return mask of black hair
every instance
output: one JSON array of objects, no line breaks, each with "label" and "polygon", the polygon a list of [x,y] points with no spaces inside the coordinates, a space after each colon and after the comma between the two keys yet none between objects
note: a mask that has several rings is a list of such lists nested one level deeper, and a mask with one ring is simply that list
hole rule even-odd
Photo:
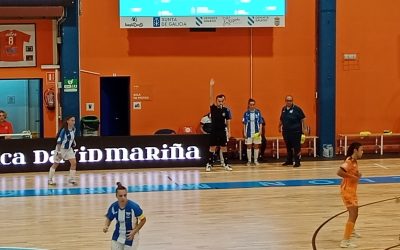
[{"label": "black hair", "polygon": [[63,128],[65,129],[63,130],[68,130],[68,125],[67,121],[75,116],[70,116],[72,115],[68,116],[64,119],[64,121],[62,127]]},{"label": "black hair", "polygon": [[354,143],[351,143],[347,150],[346,156],[346,160],[348,157],[352,157],[352,156],[354,152],[354,150],[357,150],[362,146],[361,143],[357,142],[352,142]]},{"label": "black hair", "polygon": [[65,131],[68,130],[68,125],[67,121],[75,116],[70,116],[72,115],[68,116],[64,119],[64,120],[61,128],[58,132],[56,136],[56,138],[57,140],[60,135],[63,128]]},{"label": "black hair", "polygon": [[291,98],[293,102],[293,98],[294,99],[292,95],[286,95],[285,97],[285,101],[288,97],[292,97]]},{"label": "black hair", "polygon": [[4,118],[7,119],[7,112],[3,111],[5,110],[0,110],[0,113],[3,113],[4,114]]},{"label": "black hair", "polygon": [[118,190],[126,190],[127,192],[127,188],[120,183],[122,182],[118,182],[116,183],[117,187],[115,193],[116,191],[116,196],[118,194]]},{"label": "black hair", "polygon": [[216,96],[216,99],[221,98],[227,99],[226,98],[224,94],[220,94]]}]

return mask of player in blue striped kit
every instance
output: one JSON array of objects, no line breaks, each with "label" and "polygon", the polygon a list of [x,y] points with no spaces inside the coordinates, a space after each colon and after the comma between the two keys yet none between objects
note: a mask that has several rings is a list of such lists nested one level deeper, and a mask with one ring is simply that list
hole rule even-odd
[{"label": "player in blue striped kit", "polygon": [[127,199],[127,191],[126,187],[122,186],[120,182],[117,182],[116,195],[118,201],[114,202],[109,208],[106,217],[105,225],[102,232],[106,233],[109,227],[112,220],[116,219],[116,226],[112,238],[111,250],[134,250],[138,249],[139,235],[139,231],[143,226],[146,222],[146,218],[143,213],[143,211],[138,204],[132,201]]},{"label": "player in blue striped kit", "polygon": [[263,119],[260,111],[255,108],[255,100],[250,98],[248,101],[248,110],[244,114],[242,121],[244,126],[244,133],[245,143],[247,147],[247,155],[248,161],[247,166],[251,166],[252,157],[251,152],[252,154],[252,146],[254,143],[254,164],[259,165],[258,161],[259,151],[260,146],[262,141],[262,127]]},{"label": "player in blue striped kit", "polygon": [[76,177],[75,179],[76,171],[76,160],[75,153],[73,149],[76,145],[75,138],[75,134],[76,130],[74,124],[75,126],[75,117],[71,116],[67,116],[65,120],[62,128],[57,135],[57,143],[55,151],[56,153],[54,156],[54,162],[49,171],[49,175],[48,184],[51,185],[55,185],[54,177],[56,169],[61,161],[62,160],[68,160],[70,163],[70,171],[69,182],[72,184],[76,184]]}]

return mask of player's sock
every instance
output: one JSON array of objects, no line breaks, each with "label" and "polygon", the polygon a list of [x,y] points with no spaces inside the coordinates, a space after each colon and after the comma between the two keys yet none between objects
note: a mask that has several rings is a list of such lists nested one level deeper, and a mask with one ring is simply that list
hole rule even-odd
[{"label": "player's sock", "polygon": [[53,180],[55,174],[55,170],[52,166],[49,171],[49,177],[48,175],[49,180]]},{"label": "player's sock", "polygon": [[350,239],[351,233],[353,232],[354,226],[355,224],[352,222],[349,221],[346,223],[344,235],[344,239],[346,240]]},{"label": "player's sock", "polygon": [[220,157],[221,165],[224,165],[225,163],[223,153],[220,149],[219,153]]},{"label": "player's sock", "polygon": [[228,165],[228,153],[227,152],[223,152],[224,164],[225,166]]},{"label": "player's sock", "polygon": [[247,149],[247,154],[248,162],[251,162],[252,160],[252,154],[251,156],[252,151],[251,148],[249,149]]},{"label": "player's sock", "polygon": [[208,162],[210,165],[213,165],[214,157],[215,152],[209,151]]},{"label": "player's sock", "polygon": [[70,177],[71,179],[75,179],[76,171],[77,170],[72,170],[71,168],[70,173]]},{"label": "player's sock", "polygon": [[254,162],[258,162],[259,151],[258,147],[257,149],[254,149]]}]

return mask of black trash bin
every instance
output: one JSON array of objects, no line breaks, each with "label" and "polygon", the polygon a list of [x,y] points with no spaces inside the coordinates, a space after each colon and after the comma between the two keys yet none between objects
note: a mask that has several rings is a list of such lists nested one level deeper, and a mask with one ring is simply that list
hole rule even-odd
[{"label": "black trash bin", "polygon": [[81,120],[81,130],[82,136],[99,136],[99,121],[98,117],[94,116],[83,116]]}]

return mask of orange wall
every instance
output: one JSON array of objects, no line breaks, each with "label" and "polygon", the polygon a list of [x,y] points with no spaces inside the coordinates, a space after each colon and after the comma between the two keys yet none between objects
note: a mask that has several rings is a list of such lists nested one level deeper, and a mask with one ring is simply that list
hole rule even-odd
[{"label": "orange wall", "polygon": [[[253,69],[251,73],[251,30],[247,28],[222,29],[209,33],[193,33],[186,29],[157,29],[130,30],[119,28],[118,1],[86,1],[82,3],[82,13],[80,22],[81,50],[81,69],[100,73],[100,77],[114,75],[131,76],[131,91],[136,84],[152,89],[150,101],[144,101],[142,110],[131,110],[131,134],[151,134],[159,128],[171,128],[176,130],[185,125],[197,127],[202,115],[208,112],[209,78],[216,79],[216,93],[224,93],[227,97],[227,104],[233,111],[232,127],[234,136],[241,136],[241,118],[246,108],[247,100],[250,96],[250,81],[252,73],[254,96],[267,121],[267,135],[277,135],[280,110],[284,102],[285,95],[290,93],[306,113],[310,125],[315,133],[315,54],[315,1],[311,0],[289,1],[285,28],[253,28]],[[85,102],[95,102],[96,111],[91,114],[99,114],[99,76],[81,72],[81,81],[82,115],[90,113],[85,111]],[[102,18],[97,17],[102,12]]]},{"label": "orange wall", "polygon": [[[43,79],[43,90],[47,86],[45,81],[48,70],[42,70],[40,66],[44,64],[53,64],[53,55],[52,46],[53,38],[52,21],[46,20],[22,20],[9,20],[5,21],[0,19],[0,24],[11,23],[9,24],[24,23],[36,23],[36,44],[37,58],[36,67],[16,68],[0,68],[0,79],[7,79],[30,78]],[[55,111],[49,111],[43,107],[44,112],[43,116],[44,120],[44,137],[54,137],[56,129],[55,120]]]},{"label": "orange wall", "polygon": [[[132,86],[138,84],[152,89],[151,100],[143,102],[143,110],[131,112],[131,134],[149,134],[162,127],[177,129],[188,124],[196,128],[200,118],[208,109],[208,81],[212,76],[216,81],[216,93],[226,93],[227,103],[233,110],[233,135],[240,136],[241,127],[240,120],[250,93],[250,80],[252,76],[254,96],[267,121],[267,135],[276,135],[279,113],[285,95],[289,93],[294,95],[296,101],[304,110],[314,133],[316,108],[314,99],[315,85],[315,5],[314,0],[299,1],[289,1],[285,28],[219,29],[213,33],[190,33],[188,29],[144,30],[119,29],[118,1],[86,1],[82,3],[81,30],[81,69],[100,73],[100,75],[81,73],[81,85],[82,115],[94,114],[100,116],[99,80],[101,76],[123,75],[131,76]],[[399,91],[400,65],[400,16],[397,12],[400,2],[396,0],[384,1],[378,13],[371,0],[355,0],[351,1],[338,1],[337,18],[337,133],[357,132],[364,130],[379,132],[385,129],[400,131],[399,117],[386,111],[400,106]],[[0,23],[37,23],[37,68],[0,68],[0,78],[45,78],[46,71],[40,69],[40,65],[53,63],[52,47],[53,37],[51,20],[28,21],[11,20]],[[54,136],[55,126],[55,114],[44,109],[45,137]],[[343,53],[357,53],[359,60],[352,62],[343,62]],[[85,102],[94,102],[95,112],[85,112]],[[250,56],[252,36],[253,42],[253,57]],[[104,13],[100,20],[97,13]]]},{"label": "orange wall", "polygon": [[[400,131],[400,117],[397,110],[400,105],[400,17],[400,0],[390,0],[379,2],[379,7],[374,0],[353,0],[351,1],[337,1],[337,90],[337,108],[336,112],[337,122],[337,133],[353,133],[362,131],[381,132],[386,129],[398,132]],[[343,53],[355,53],[359,54],[359,60],[348,66],[349,62],[343,62]]]}]

